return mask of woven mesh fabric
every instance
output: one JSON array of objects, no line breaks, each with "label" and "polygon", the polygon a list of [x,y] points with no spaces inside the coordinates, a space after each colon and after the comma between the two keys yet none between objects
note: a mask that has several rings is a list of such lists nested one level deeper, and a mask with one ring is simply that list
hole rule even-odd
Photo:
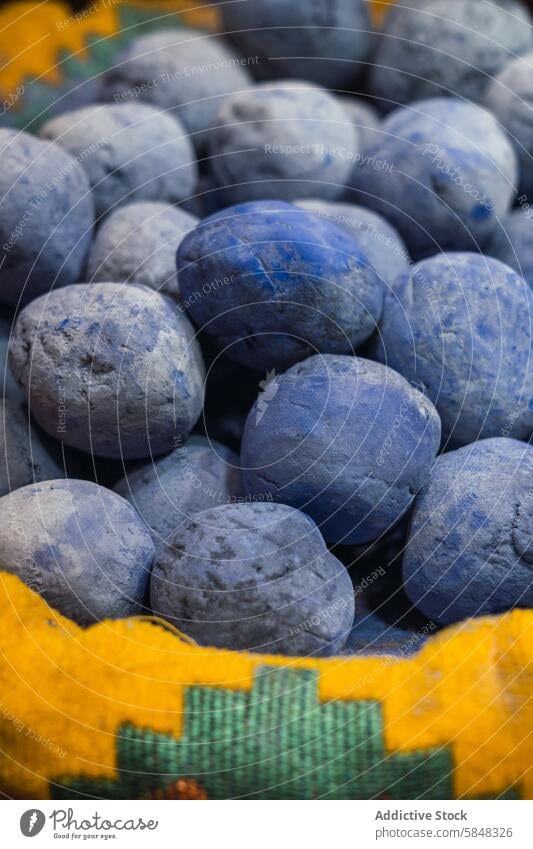
[{"label": "woven mesh fabric", "polygon": [[77,796],[104,798],[385,798],[396,799],[533,797],[532,682],[533,675],[532,610],[469,621],[431,636],[413,656],[391,657],[284,658],[231,652],[189,645],[167,629],[141,618],[103,622],[84,630],[58,614],[16,577],[0,572],[0,786],[8,796],[27,798],[69,798]]},{"label": "woven mesh fabric", "polygon": [[259,667],[251,692],[244,693],[210,687],[191,687],[186,691],[183,732],[179,740],[130,726],[122,726],[117,733],[117,779],[104,781],[65,776],[54,778],[53,797],[60,799],[76,797],[138,798],[170,785],[183,775],[192,778],[204,789],[209,798],[316,799],[358,799],[377,798],[400,799],[442,799],[452,797],[452,762],[448,746],[402,755],[387,754],[384,746],[382,712],[379,703],[368,701],[319,703],[316,672],[286,670],[273,667]]}]

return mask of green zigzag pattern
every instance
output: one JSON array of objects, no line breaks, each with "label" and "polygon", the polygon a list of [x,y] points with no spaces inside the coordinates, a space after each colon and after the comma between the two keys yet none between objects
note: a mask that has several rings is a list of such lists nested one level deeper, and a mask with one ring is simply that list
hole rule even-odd
[{"label": "green zigzag pattern", "polygon": [[181,777],[193,778],[204,787],[210,798],[324,799],[453,799],[452,780],[453,766],[449,748],[445,747],[404,754],[387,754],[384,747],[382,711],[379,703],[371,701],[344,701],[318,702],[317,672],[261,666],[250,692],[192,685],[185,693],[183,734],[179,739],[126,725],[120,728],[117,737],[117,780],[62,776],[52,781],[51,792],[54,799],[93,797],[111,799],[135,799],[167,786]]},{"label": "green zigzag pattern", "polygon": [[[145,11],[130,7],[124,6],[117,9],[120,24],[116,34],[108,37],[95,34],[86,38],[88,56],[72,56],[64,51],[59,51],[57,58],[65,82],[77,84],[95,77],[113,64],[114,58],[119,51],[141,32],[145,33],[153,29],[162,29],[168,27],[177,27],[182,25],[178,14],[170,15],[157,12],[157,8]],[[38,80],[34,82],[30,79],[25,81],[25,89],[21,109],[13,109],[0,119],[0,126],[11,126],[33,132],[50,116],[48,112],[49,108],[64,93],[62,85],[54,86]]]}]

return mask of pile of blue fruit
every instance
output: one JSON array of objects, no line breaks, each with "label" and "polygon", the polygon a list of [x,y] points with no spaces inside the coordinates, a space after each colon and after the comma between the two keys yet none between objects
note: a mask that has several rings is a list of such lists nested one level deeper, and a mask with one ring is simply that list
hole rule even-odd
[{"label": "pile of blue fruit", "polygon": [[75,90],[32,133],[0,129],[0,271],[2,394],[0,477],[0,561],[62,614],[85,626],[106,618],[154,614],[202,645],[246,651],[310,656],[365,652],[408,653],[439,627],[533,604],[533,111],[533,28],[527,9],[517,0],[414,0],[391,9],[380,31],[373,32],[365,0],[330,0],[330,4],[247,0],[224,5],[218,34],[176,27],[137,35],[92,86],[96,102],[77,104]]}]

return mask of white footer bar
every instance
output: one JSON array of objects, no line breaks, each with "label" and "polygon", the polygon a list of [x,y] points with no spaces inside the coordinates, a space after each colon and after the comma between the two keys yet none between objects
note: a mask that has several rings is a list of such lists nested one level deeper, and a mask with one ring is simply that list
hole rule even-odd
[{"label": "white footer bar", "polygon": [[38,849],[50,846],[76,845],[186,849],[203,849],[228,845],[240,849],[338,849],[367,849],[371,847],[425,847],[469,847],[473,849],[502,846],[511,849],[530,849],[533,845],[532,803],[523,801],[433,802],[343,801],[334,802],[274,801],[179,802],[175,801],[84,801],[69,802],[37,802],[5,801],[0,803],[2,845],[6,847],[31,846]]}]

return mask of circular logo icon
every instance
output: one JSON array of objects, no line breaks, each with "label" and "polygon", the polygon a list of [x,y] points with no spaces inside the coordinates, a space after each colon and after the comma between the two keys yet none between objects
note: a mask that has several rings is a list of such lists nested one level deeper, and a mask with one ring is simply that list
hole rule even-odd
[{"label": "circular logo icon", "polygon": [[23,813],[20,819],[20,830],[25,837],[33,837],[40,833],[44,826],[46,819],[45,815],[41,810],[35,809],[30,809]]}]

